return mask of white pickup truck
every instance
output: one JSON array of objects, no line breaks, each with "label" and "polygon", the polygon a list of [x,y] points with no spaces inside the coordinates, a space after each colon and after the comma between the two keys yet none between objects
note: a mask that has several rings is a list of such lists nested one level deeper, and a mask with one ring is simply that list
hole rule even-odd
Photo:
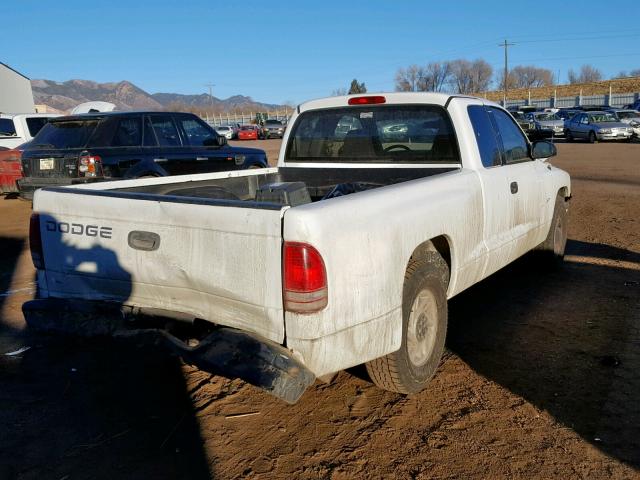
[{"label": "white pickup truck", "polygon": [[499,106],[479,98],[431,93],[391,93],[374,95],[333,97],[299,105],[285,134],[276,168],[174,177],[132,180],[43,189],[35,193],[31,223],[31,246],[41,297],[24,305],[25,318],[33,328],[90,334],[124,335],[168,344],[189,362],[214,373],[241,378],[293,403],[316,378],[324,379],[341,370],[364,363],[374,383],[385,389],[408,394],[421,390],[435,372],[443,353],[447,324],[447,300],[533,249],[552,265],[563,259],[571,178],[545,161],[556,153],[553,143],[542,141],[531,144],[511,115]]},{"label": "white pickup truck", "polygon": [[0,146],[8,149],[12,149],[33,139],[43,126],[47,123],[50,118],[61,116],[60,114],[47,114],[30,113],[26,114],[0,114]]}]

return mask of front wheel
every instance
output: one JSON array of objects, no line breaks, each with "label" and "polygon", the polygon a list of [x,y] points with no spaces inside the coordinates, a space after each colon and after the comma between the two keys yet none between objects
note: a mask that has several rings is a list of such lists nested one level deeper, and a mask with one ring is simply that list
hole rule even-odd
[{"label": "front wheel", "polygon": [[378,387],[390,391],[407,394],[416,393],[422,390],[435,373],[443,354],[447,327],[447,309],[446,288],[449,278],[448,266],[439,253],[430,250],[424,258],[410,263],[405,274],[402,311],[402,337],[400,350],[366,363],[366,369],[371,379]]},{"label": "front wheel", "polygon": [[569,130],[567,130],[565,134],[566,140],[570,143],[574,141],[574,138],[572,132]]},{"label": "front wheel", "polygon": [[588,137],[588,142],[592,144],[595,143],[596,143],[597,140],[596,135],[594,131],[590,131]]},{"label": "front wheel", "polygon": [[536,250],[543,259],[545,264],[552,269],[560,266],[564,259],[565,250],[567,239],[568,215],[568,203],[562,195],[557,195],[552,220],[548,234],[544,242],[539,245]]}]

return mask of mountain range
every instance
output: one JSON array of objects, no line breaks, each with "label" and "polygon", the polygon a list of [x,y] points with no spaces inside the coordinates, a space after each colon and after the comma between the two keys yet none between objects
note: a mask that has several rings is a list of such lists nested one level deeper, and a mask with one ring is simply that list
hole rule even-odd
[{"label": "mountain range", "polygon": [[109,83],[98,83],[93,81],[76,79],[63,82],[59,82],[48,80],[31,80],[33,95],[36,104],[44,104],[62,111],[68,111],[80,103],[91,101],[107,101],[115,104],[119,110],[160,110],[182,106],[194,109],[210,109],[217,112],[234,111],[244,112],[267,111],[284,108],[280,105],[263,103],[254,101],[250,96],[236,95],[226,99],[210,98],[208,94],[190,95],[171,93],[158,93],[150,94],[127,80]]}]

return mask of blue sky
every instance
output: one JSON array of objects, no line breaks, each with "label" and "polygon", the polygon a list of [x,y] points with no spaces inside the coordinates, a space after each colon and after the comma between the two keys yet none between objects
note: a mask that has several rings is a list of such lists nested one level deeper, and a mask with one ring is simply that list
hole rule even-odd
[{"label": "blue sky", "polygon": [[505,38],[517,44],[510,49],[510,65],[533,64],[551,69],[564,83],[569,68],[576,70],[584,63],[594,64],[608,77],[622,70],[640,69],[640,2],[631,1],[614,4],[600,1],[582,1],[570,10],[561,8],[568,2],[424,1],[336,1],[296,2],[284,0],[247,1],[159,0],[152,2],[135,1],[15,0],[2,8],[3,47],[0,60],[33,79],[42,78],[60,81],[77,78],[102,82],[128,80],[149,92],[203,93],[207,82],[215,83],[214,96],[224,98],[239,93],[267,103],[295,102],[328,95],[337,88],[347,88],[353,77],[365,82],[369,91],[393,91],[395,71],[400,67],[437,60],[485,58],[497,72],[503,65],[503,50],[496,45]]}]

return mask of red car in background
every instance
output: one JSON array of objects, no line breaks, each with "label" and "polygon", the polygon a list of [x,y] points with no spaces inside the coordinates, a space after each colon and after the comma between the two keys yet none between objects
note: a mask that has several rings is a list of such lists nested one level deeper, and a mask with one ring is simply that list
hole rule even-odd
[{"label": "red car in background", "polygon": [[22,177],[21,154],[27,144],[25,143],[13,149],[6,149],[0,148],[0,194],[14,193],[18,192],[16,181]]},{"label": "red car in background", "polygon": [[238,132],[238,140],[257,140],[259,137],[259,129],[257,125],[245,125],[241,126]]}]

